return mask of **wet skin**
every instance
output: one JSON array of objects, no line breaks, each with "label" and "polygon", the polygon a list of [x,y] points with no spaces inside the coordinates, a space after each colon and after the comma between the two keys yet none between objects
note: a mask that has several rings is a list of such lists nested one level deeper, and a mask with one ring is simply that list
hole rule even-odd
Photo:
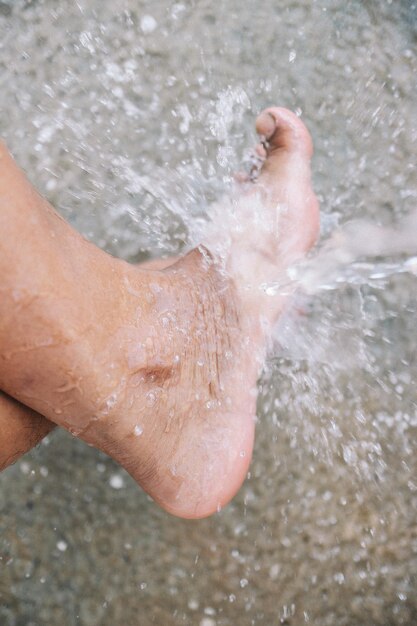
[{"label": "wet skin", "polygon": [[[105,254],[80,236],[36,193],[3,147],[0,153],[0,232],[0,271],[4,277],[0,307],[0,387],[22,404],[8,405],[8,396],[0,396],[0,423],[37,423],[37,436],[19,442],[17,452],[22,452],[50,429],[49,423],[25,409],[24,405],[114,457],[163,508],[176,515],[192,518],[207,516],[228,503],[244,480],[252,453],[254,432],[257,378],[261,369],[270,330],[285,306],[284,298],[269,298],[260,287],[302,257],[314,242],[318,232],[318,204],[310,180],[311,137],[298,117],[284,109],[270,108],[257,117],[257,130],[264,140],[257,149],[264,162],[256,182],[248,182],[224,204],[223,217],[215,223],[200,247],[162,270],[136,267]],[[218,241],[226,226],[228,230],[227,244],[219,254]],[[3,452],[3,465],[17,453]],[[254,207],[262,206],[262,223],[258,219]],[[230,208],[235,221],[223,219]],[[233,229],[237,218],[239,230]]]}]

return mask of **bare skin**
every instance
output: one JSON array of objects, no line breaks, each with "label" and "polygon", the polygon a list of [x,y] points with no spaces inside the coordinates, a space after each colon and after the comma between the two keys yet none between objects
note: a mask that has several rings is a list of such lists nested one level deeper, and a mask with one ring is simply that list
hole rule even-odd
[{"label": "bare skin", "polygon": [[[15,462],[34,447],[48,434],[57,426],[43,416],[1,391],[0,392],[0,472]],[[141,264],[141,268],[162,270],[175,260],[160,259],[156,259]]]},{"label": "bare skin", "polygon": [[0,460],[0,471],[10,465],[36,445],[53,429],[55,425],[34,411],[18,402],[9,396],[0,391],[0,429],[1,437]]},{"label": "bare skin", "polygon": [[[252,454],[257,380],[264,355],[269,329],[283,311],[284,299],[267,297],[259,285],[273,279],[304,254],[315,241],[318,230],[318,204],[311,187],[309,164],[312,152],[311,138],[301,121],[286,109],[272,108],[257,118],[257,131],[268,139],[264,164],[257,182],[248,186],[225,210],[231,209],[242,228],[231,231],[220,259],[216,236],[210,233],[202,246],[161,271],[131,266],[96,249],[68,226],[26,180],[3,147],[0,152],[0,270],[2,277],[0,308],[0,387],[17,400],[115,458],[162,507],[176,515],[192,518],[207,516],[229,501],[244,480]],[[266,226],[260,225],[251,214],[252,203],[262,203]]]}]

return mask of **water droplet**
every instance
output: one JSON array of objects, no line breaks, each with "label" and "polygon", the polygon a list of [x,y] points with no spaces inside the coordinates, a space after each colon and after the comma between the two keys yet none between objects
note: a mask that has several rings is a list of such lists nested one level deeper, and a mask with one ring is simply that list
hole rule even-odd
[{"label": "water droplet", "polygon": [[141,18],[140,25],[141,29],[144,34],[148,34],[153,32],[157,27],[157,22],[153,16],[149,15],[145,15]]},{"label": "water droplet", "polygon": [[355,451],[352,447],[347,445],[343,445],[342,448],[343,458],[348,465],[354,465],[357,460],[357,455]]},{"label": "water droplet", "polygon": [[67,550],[68,544],[63,540],[59,540],[56,545],[59,551],[64,552]]},{"label": "water droplet", "polygon": [[205,607],[204,612],[207,615],[214,616],[216,614],[216,610],[212,607],[208,606],[210,607]]},{"label": "water droplet", "polygon": [[156,394],[153,392],[151,391],[147,393],[146,398],[146,404],[151,407],[155,405],[157,398]]},{"label": "water droplet", "polygon": [[124,481],[123,477],[119,474],[114,474],[110,477],[109,482],[110,486],[114,489],[118,490],[123,488],[124,486]]},{"label": "water droplet", "polygon": [[295,61],[297,55],[295,50],[291,50],[289,54],[289,62],[291,63]]},{"label": "water droplet", "polygon": [[109,409],[113,408],[116,403],[117,399],[117,395],[116,393],[112,393],[107,399],[105,405],[105,409],[107,410],[111,410]]},{"label": "water droplet", "polygon": [[242,578],[240,581],[240,586],[241,588],[245,588],[249,583],[249,582],[246,578]]},{"label": "water droplet", "polygon": [[404,266],[406,270],[412,273],[417,274],[417,257],[412,257],[405,261]]},{"label": "water droplet", "polygon": [[243,450],[241,451],[240,452],[240,457],[242,457],[242,458],[246,456],[246,452]]},{"label": "water droplet", "polygon": [[194,599],[190,599],[188,603],[188,608],[191,610],[197,610],[199,607],[199,603],[198,601]]},{"label": "water droplet", "polygon": [[143,428],[138,424],[134,427],[134,435],[137,437],[141,436],[143,432]]},{"label": "water droplet", "polygon": [[30,465],[25,461],[24,461],[20,463],[20,470],[23,474],[28,475],[30,472]]}]

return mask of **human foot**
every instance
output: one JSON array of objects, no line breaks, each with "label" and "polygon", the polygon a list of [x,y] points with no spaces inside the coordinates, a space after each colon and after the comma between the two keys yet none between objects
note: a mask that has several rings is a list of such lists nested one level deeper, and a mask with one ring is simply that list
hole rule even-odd
[{"label": "human foot", "polygon": [[[63,334],[65,359],[51,368],[52,340],[37,341],[38,354],[45,354],[48,377],[32,374],[11,376],[3,370],[4,389],[120,462],[158,503],[173,514],[190,518],[205,517],[229,501],[244,480],[252,453],[256,396],[256,381],[262,361],[267,329],[278,317],[283,307],[282,299],[268,298],[260,287],[305,253],[317,235],[318,211],[310,180],[311,139],[301,120],[285,109],[269,109],[258,118],[257,129],[266,139],[265,162],[256,185],[247,186],[239,198],[226,203],[228,238],[221,237],[225,216],[208,234],[202,246],[163,271],[144,271],[108,257],[73,234],[66,234],[71,259],[76,251],[85,270],[75,289],[67,287],[78,302],[71,321],[58,331]],[[19,352],[9,349],[7,358],[12,361]],[[67,312],[55,305],[62,318]],[[24,364],[16,357],[16,366]]]},{"label": "human foot", "polygon": [[[225,263],[227,273],[233,277],[245,310],[252,312],[255,320],[260,317],[266,325],[266,335],[281,313],[284,298],[271,298],[265,290],[269,283],[288,282],[288,268],[302,258],[316,241],[319,229],[319,211],[318,202],[311,185],[310,161],[313,151],[312,140],[305,126],[298,117],[287,109],[273,107],[263,111],[256,120],[256,128],[261,140],[255,150],[258,161],[257,171],[253,171],[246,177],[240,193],[230,199],[229,211],[225,213],[224,206],[218,207],[214,227],[214,232],[207,244],[211,250],[216,250]],[[216,222],[224,224],[223,234],[216,232]]]},{"label": "human foot", "polygon": [[[99,446],[121,462],[149,494],[164,508],[177,515],[193,518],[206,516],[229,501],[244,480],[252,454],[256,405],[256,383],[263,361],[266,335],[282,311],[284,298],[270,298],[260,286],[275,279],[311,247],[318,234],[318,204],[311,187],[309,162],[312,154],[312,143],[308,131],[297,117],[286,109],[272,108],[262,113],[257,120],[257,130],[264,140],[257,150],[265,160],[256,183],[245,185],[240,194],[216,209],[212,226],[202,246],[154,277],[151,315],[160,317],[150,326],[147,340],[152,354],[146,367],[130,378],[127,406],[112,419],[107,417],[106,429],[98,421],[83,432],[82,437]],[[131,285],[136,283],[134,271],[126,281]],[[136,397],[147,399],[139,409]]]}]

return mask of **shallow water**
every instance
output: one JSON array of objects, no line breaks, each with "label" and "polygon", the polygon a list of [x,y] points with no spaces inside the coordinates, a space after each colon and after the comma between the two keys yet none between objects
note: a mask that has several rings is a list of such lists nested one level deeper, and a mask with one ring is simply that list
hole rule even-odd
[{"label": "shallow water", "polygon": [[217,6],[207,0],[185,2],[100,0],[0,2],[0,132],[31,179],[72,224],[100,246],[131,261],[180,251],[206,216],[210,202],[220,197],[253,140],[253,117],[263,106],[276,103],[299,110],[312,132],[316,148],[313,164],[315,187],[322,202],[324,239],[336,231],[353,233],[344,223],[356,219],[355,252],[345,265],[332,257],[332,276],[325,248],[318,269],[278,328],[278,343],[261,387],[256,449],[248,480],[231,505],[208,521],[178,521],[159,510],[112,461],[63,433],[52,434],[42,446],[0,476],[0,624],[87,624],[257,625],[376,626],[417,623],[416,301],[416,273],[401,270],[413,252],[412,228],[402,226],[416,208],[415,144],[417,7],[413,2],[284,0],[280,2],[226,0]]}]

